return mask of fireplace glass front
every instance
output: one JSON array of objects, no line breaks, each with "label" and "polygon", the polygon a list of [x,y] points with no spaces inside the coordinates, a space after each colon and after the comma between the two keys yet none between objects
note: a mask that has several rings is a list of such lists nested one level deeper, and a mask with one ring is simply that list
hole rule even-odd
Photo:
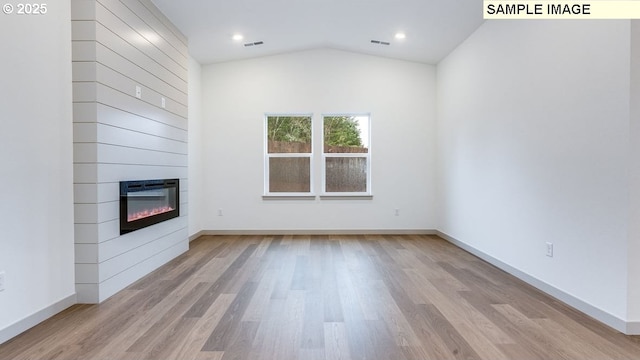
[{"label": "fireplace glass front", "polygon": [[122,235],[179,216],[179,179],[163,179],[157,180],[125,181],[120,182],[120,234]]}]

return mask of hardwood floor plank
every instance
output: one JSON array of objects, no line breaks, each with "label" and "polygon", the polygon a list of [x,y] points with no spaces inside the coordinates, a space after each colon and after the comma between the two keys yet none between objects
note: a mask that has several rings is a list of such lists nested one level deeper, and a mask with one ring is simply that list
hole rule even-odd
[{"label": "hardwood floor plank", "polygon": [[100,360],[104,359],[133,360],[167,359],[236,360],[316,360],[444,360],[449,359],[518,360],[601,360],[640,360],[640,337],[625,336],[439,238],[425,235],[304,235],[252,236],[204,236],[192,242],[189,251],[99,305],[75,305],[0,346],[0,360]]},{"label": "hardwood floor plank", "polygon": [[222,360],[223,356],[224,356],[224,352],[200,352],[193,358],[182,358],[185,359],[206,360]]},{"label": "hardwood floor plank", "polygon": [[285,245],[286,252],[275,262],[274,268],[278,269],[278,277],[272,293],[270,297],[272,299],[285,299],[291,288],[296,264],[296,257],[289,253],[289,246]]},{"label": "hardwood floor plank", "polygon": [[309,260],[307,256],[297,256],[292,280],[289,290],[306,290],[306,287],[309,282]]},{"label": "hardwood floor plank", "polygon": [[259,322],[263,320],[268,309],[271,295],[275,286],[277,278],[277,271],[273,269],[265,269],[257,288],[248,306],[242,319],[242,321],[254,321]]},{"label": "hardwood floor plank", "polygon": [[166,330],[162,332],[152,347],[145,352],[144,360],[164,359],[168,359],[171,355],[175,347],[182,342],[185,337],[193,328],[198,319],[196,318],[178,318],[175,322],[170,325]]},{"label": "hardwood floor plank", "polygon": [[187,291],[185,295],[180,296],[174,304],[160,317],[150,317],[142,327],[132,326],[132,328],[137,329],[136,333],[141,334],[134,343],[127,348],[126,352],[142,352],[148,349],[152,344],[156,343],[158,338],[175,322],[179,320],[187,309],[193,304],[193,299],[196,299],[203,294],[206,289],[211,284],[203,283],[197,283],[191,290]]},{"label": "hardwood floor plank", "polygon": [[304,306],[304,316],[301,337],[301,349],[317,349],[324,348],[324,308],[322,292],[318,285],[318,289],[307,291],[305,295]]},{"label": "hardwood floor plank", "polygon": [[300,359],[311,360],[325,360],[326,358],[325,352],[324,348],[315,348],[313,349],[306,348],[302,349],[299,349],[298,353],[296,358]]},{"label": "hardwood floor plank", "polygon": [[568,306],[560,303],[555,305],[555,307],[548,305],[543,309],[547,315],[549,320],[554,321],[571,333],[580,337],[581,341],[577,343],[597,344],[599,349],[615,359],[631,359],[640,358],[638,353],[630,350],[635,349],[640,336],[623,336],[618,332],[606,326]]},{"label": "hardwood floor plank", "polygon": [[[535,331],[538,331],[549,334],[556,346],[570,348],[572,358],[595,358],[603,360],[613,360],[620,357],[609,355],[600,349],[594,346],[590,343],[583,343],[581,338],[577,337],[560,324],[550,319],[533,319],[533,323],[537,324]],[[569,345],[579,343],[581,346],[574,347]]]},{"label": "hardwood floor plank", "polygon": [[376,286],[376,301],[375,305],[379,310],[380,316],[385,322],[389,331],[394,338],[397,346],[408,347],[420,347],[421,343],[411,326],[411,325],[384,286],[384,284],[381,280]]},{"label": "hardwood floor plank", "polygon": [[400,346],[398,346],[393,336],[389,330],[386,323],[383,321],[365,321],[365,326],[368,326],[368,335],[371,346],[372,358],[407,360]]},{"label": "hardwood floor plank", "polygon": [[498,326],[504,331],[529,354],[528,357],[532,357],[536,359],[555,358],[562,359],[554,351],[547,351],[546,343],[538,343],[536,338],[531,338],[527,331],[521,328],[497,311],[494,304],[490,303],[480,294],[470,291],[468,292],[461,292],[462,297],[475,307],[479,311],[483,313],[487,318]]},{"label": "hardwood floor plank", "polygon": [[440,263],[440,266],[453,275],[471,289],[476,292],[482,293],[485,297],[490,298],[492,302],[496,304],[507,303],[514,305],[520,311],[524,313],[530,318],[545,318],[544,313],[540,311],[537,301],[529,296],[525,295],[516,288],[508,288],[502,284],[498,278],[489,278],[479,275],[477,272],[466,269],[460,269],[455,267],[448,263]]},{"label": "hardwood floor plank", "polygon": [[343,322],[325,322],[323,325],[325,340],[325,356],[326,360],[351,360],[349,346],[347,339],[347,333],[345,325]]},{"label": "hardwood floor plank", "polygon": [[253,282],[246,282],[241,289],[203,346],[201,351],[227,351],[227,349],[233,342],[238,335],[242,325],[241,319],[250,302],[251,299],[257,288],[257,283]]},{"label": "hardwood floor plank", "polygon": [[251,244],[239,255],[210,287],[188,311],[184,316],[187,317],[201,317],[222,292],[224,288],[231,280],[253,253],[258,246],[255,244]]},{"label": "hardwood floor plank", "polygon": [[73,324],[80,327],[83,323],[83,320],[89,318],[88,312],[95,314],[96,310],[87,305],[75,305],[52,317],[47,321],[0,345],[0,358],[15,359],[19,360],[33,358],[33,359],[44,358],[52,349],[65,344],[65,341],[71,334],[73,327],[67,326],[61,326],[61,324]]},{"label": "hardwood floor plank", "polygon": [[421,311],[419,312],[421,316],[425,316],[429,321],[433,328],[437,330],[438,334],[447,346],[456,359],[481,359],[478,355],[468,343],[460,334],[456,329],[438,309],[433,305],[429,304],[427,305],[418,305]]},{"label": "hardwood floor plank", "polygon": [[[337,263],[344,264],[344,257],[342,253],[342,249],[340,243],[336,241],[325,241],[322,254],[323,259],[321,267],[321,294],[323,302],[323,313],[325,322],[340,322],[344,321],[342,306],[340,302],[340,293],[338,287],[338,282]],[[339,276],[345,276],[343,273]]]},{"label": "hardwood floor plank", "polygon": [[251,359],[296,359],[301,343],[302,324],[304,317],[304,291],[289,291],[285,299],[271,299],[271,305],[266,320],[262,320],[254,341],[254,350]]},{"label": "hardwood floor plank", "polygon": [[527,338],[535,340],[536,346],[544,348],[546,354],[556,359],[567,359],[576,358],[576,354],[572,354],[571,346],[567,346],[567,344],[559,346],[554,340],[552,335],[545,331],[541,331],[541,329],[534,321],[523,314],[509,304],[491,305],[509,321],[513,323]]},{"label": "hardwood floor plank", "polygon": [[240,326],[233,339],[230,340],[230,343],[224,353],[222,360],[242,360],[252,358],[248,355],[251,353],[252,348],[251,346],[256,335],[259,324],[259,322],[249,322],[241,321]]},{"label": "hardwood floor plank", "polygon": [[426,317],[424,313],[421,313],[419,305],[414,303],[398,281],[396,277],[392,276],[393,268],[387,268],[381,260],[374,263],[378,267],[378,271],[382,276],[385,285],[393,299],[409,323],[423,345],[422,347],[428,352],[430,359],[448,359],[453,358],[452,353],[434,327],[429,318]]},{"label": "hardwood floor plank", "polygon": [[236,294],[221,294],[203,316],[197,320],[197,322],[186,337],[182,343],[176,345],[171,354],[167,356],[167,360],[174,360],[209,358],[209,354],[212,359],[222,358],[224,352],[200,352],[210,335],[212,330],[217,326],[229,307],[234,301]]},{"label": "hardwood floor plank", "polygon": [[[465,338],[473,338],[479,340],[472,334],[480,329],[479,337],[485,341],[493,344],[510,343],[515,342],[497,326],[489,320],[481,313],[468,304],[458,293],[441,289],[442,285],[439,287],[434,284],[438,284],[438,280],[429,281],[413,270],[405,270],[412,283],[423,292],[424,296],[429,298],[429,302],[435,305],[456,328],[461,328],[466,329],[471,326],[474,330],[472,333],[466,332]],[[469,325],[465,328],[461,325]]]}]

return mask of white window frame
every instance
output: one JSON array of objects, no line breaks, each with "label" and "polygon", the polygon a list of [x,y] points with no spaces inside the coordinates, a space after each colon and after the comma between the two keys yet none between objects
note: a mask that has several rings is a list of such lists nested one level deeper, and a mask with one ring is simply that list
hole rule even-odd
[{"label": "white window frame", "polygon": [[[321,158],[322,162],[321,167],[321,184],[322,188],[320,194],[321,197],[329,198],[330,197],[369,197],[373,196],[371,184],[372,175],[371,170],[371,115],[370,113],[327,113],[321,115]],[[366,137],[365,143],[368,144],[368,153],[325,153],[324,144],[324,122],[326,117],[339,117],[337,116],[360,117],[367,117],[368,127],[368,133]],[[326,159],[331,157],[351,157],[366,158],[366,192],[326,192]]]},{"label": "white window frame", "polygon": [[[312,113],[266,113],[263,118],[264,134],[264,187],[263,198],[270,198],[287,197],[294,198],[315,198],[314,171],[315,166],[314,161],[314,119]],[[268,121],[269,117],[308,117],[311,122],[311,153],[268,153]],[[269,160],[272,158],[309,158],[310,166],[310,192],[269,192],[269,181],[270,177],[269,168]]]}]

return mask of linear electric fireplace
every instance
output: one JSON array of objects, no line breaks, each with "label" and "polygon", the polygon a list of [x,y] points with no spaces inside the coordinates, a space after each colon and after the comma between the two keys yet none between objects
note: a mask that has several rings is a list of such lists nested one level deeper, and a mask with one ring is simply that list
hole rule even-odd
[{"label": "linear electric fireplace", "polygon": [[126,181],[120,182],[120,233],[121,235],[171,219],[179,216],[179,179],[163,179],[159,180]]}]

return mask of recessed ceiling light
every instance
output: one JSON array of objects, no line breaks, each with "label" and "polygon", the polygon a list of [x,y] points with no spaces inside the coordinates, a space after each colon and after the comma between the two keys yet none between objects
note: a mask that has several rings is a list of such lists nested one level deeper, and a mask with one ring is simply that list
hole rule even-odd
[{"label": "recessed ceiling light", "polygon": [[399,40],[405,39],[406,37],[405,33],[399,32],[395,34],[395,38]]},{"label": "recessed ceiling light", "polygon": [[234,34],[232,37],[233,40],[235,41],[239,41],[243,39],[244,38],[242,34]]}]

